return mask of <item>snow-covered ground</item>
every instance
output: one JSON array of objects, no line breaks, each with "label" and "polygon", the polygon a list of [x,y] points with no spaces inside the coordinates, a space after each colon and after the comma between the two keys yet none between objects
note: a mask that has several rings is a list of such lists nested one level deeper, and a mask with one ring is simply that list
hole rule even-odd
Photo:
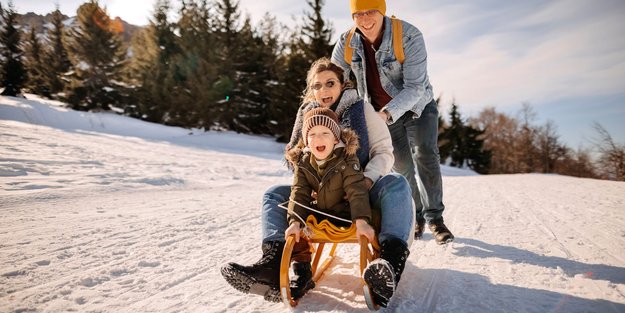
[{"label": "snow-covered ground", "polygon": [[[224,282],[218,269],[228,261],[251,264],[261,256],[259,205],[263,191],[272,184],[290,182],[290,175],[281,164],[282,145],[269,138],[228,133],[202,132],[151,124],[111,114],[68,111],[52,101],[0,97],[0,312],[272,312],[288,310],[281,304],[264,302],[260,297],[240,294]],[[466,171],[444,168],[445,217],[457,240],[445,246],[437,246],[428,232],[422,241],[415,241],[397,292],[387,312],[625,312],[625,183],[538,174],[478,176]],[[340,258],[311,293],[304,297],[295,311],[336,312],[367,312],[357,276],[357,249],[345,244],[337,251]]]}]

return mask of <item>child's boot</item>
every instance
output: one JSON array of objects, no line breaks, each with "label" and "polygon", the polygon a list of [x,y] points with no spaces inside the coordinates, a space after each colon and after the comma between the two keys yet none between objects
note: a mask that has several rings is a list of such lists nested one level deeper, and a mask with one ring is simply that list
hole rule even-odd
[{"label": "child's boot", "polygon": [[297,300],[306,294],[308,290],[309,290],[315,287],[315,282],[313,281],[311,263],[309,262],[294,262],[292,266],[294,274],[290,282],[291,295],[293,299]]}]

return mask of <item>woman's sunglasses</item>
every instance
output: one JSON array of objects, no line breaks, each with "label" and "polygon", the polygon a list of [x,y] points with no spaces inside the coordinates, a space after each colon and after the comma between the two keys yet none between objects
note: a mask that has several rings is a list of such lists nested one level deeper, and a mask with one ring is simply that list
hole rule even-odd
[{"label": "woman's sunglasses", "polygon": [[311,87],[315,90],[319,90],[325,85],[325,87],[329,88],[329,89],[334,87],[335,84],[338,84],[338,81],[332,79],[325,82],[325,84],[319,83],[316,83]]}]

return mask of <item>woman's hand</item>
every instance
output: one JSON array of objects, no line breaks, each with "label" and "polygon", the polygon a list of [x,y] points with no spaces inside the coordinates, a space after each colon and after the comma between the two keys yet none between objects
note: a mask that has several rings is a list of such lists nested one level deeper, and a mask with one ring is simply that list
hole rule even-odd
[{"label": "woman's hand", "polygon": [[362,219],[357,219],[356,222],[356,234],[357,238],[360,238],[360,236],[363,236],[367,238],[367,239],[370,243],[374,241],[375,236],[375,232],[371,225],[368,224],[366,220]]},{"label": "woman's hand", "polygon": [[389,121],[389,113],[386,111],[378,111],[377,113],[382,120],[386,123]]},{"label": "woman's hand", "polygon": [[298,222],[293,222],[287,229],[285,232],[285,241],[291,235],[295,235],[295,241],[298,242],[299,242],[300,238],[300,231],[301,233],[300,227],[300,223]]}]

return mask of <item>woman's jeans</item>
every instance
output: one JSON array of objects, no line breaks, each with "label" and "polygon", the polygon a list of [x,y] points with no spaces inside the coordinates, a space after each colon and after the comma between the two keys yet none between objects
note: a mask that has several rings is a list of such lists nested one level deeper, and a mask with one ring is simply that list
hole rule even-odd
[{"label": "woman's jeans", "polygon": [[[398,238],[408,243],[412,236],[412,232],[414,227],[413,202],[411,195],[410,187],[406,179],[399,174],[391,173],[380,178],[372,187],[369,192],[372,210],[379,210],[381,214],[381,229],[377,239],[380,243],[391,238]],[[272,241],[285,241],[284,234],[289,225],[287,219],[287,211],[277,205],[288,201],[290,194],[290,185],[276,185],[271,187],[265,192],[261,209],[263,242]]]},{"label": "woman's jeans", "polygon": [[416,207],[416,219],[424,218],[427,223],[442,222],[444,207],[443,202],[442,181],[440,169],[440,159],[438,147],[438,112],[435,101],[431,101],[424,109],[419,118],[414,118],[414,112],[409,111],[394,123],[388,126],[393,142],[395,162],[393,167],[394,171],[406,177],[412,190],[412,194]]}]

